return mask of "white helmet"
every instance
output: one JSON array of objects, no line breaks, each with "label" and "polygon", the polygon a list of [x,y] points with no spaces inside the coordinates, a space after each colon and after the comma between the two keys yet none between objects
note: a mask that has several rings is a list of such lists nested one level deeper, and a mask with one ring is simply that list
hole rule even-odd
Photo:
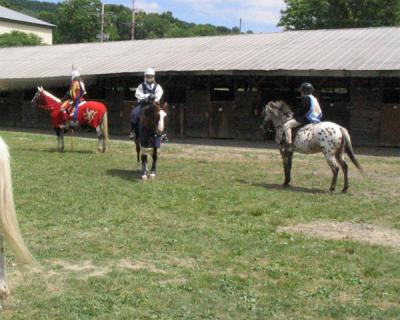
[{"label": "white helmet", "polygon": [[73,80],[81,75],[80,74],[77,70],[72,70],[71,73],[71,80]]},{"label": "white helmet", "polygon": [[155,70],[152,68],[148,68],[144,71],[144,75],[145,77],[147,76],[151,76],[155,77]]}]

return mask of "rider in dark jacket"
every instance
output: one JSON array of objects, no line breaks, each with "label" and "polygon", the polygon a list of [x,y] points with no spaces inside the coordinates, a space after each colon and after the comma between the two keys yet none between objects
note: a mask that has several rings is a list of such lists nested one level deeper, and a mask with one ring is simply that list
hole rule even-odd
[{"label": "rider in dark jacket", "polygon": [[299,88],[301,95],[301,103],[294,113],[294,118],[288,121],[284,125],[284,130],[286,142],[285,150],[289,152],[293,152],[292,133],[292,129],[301,125],[311,123],[319,123],[322,116],[322,112],[319,103],[317,99],[313,94],[314,88],[311,83],[304,82]]},{"label": "rider in dark jacket", "polygon": [[129,138],[134,139],[138,135],[139,127],[139,122],[140,114],[142,110],[145,105],[151,102],[160,102],[163,94],[163,89],[159,84],[155,82],[155,70],[152,68],[147,68],[144,73],[144,82],[137,87],[135,95],[138,100],[138,105],[132,109],[130,117],[131,128],[131,132]]}]

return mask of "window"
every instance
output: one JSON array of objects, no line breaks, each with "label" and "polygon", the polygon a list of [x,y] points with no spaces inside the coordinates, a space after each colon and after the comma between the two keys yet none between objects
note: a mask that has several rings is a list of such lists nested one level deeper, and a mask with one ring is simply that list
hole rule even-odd
[{"label": "window", "polygon": [[383,92],[383,102],[386,103],[399,103],[400,101],[400,78],[387,78],[389,79],[384,79]]},{"label": "window", "polygon": [[208,77],[191,77],[189,81],[189,86],[190,90],[199,91],[204,91],[208,90],[208,84],[209,80]]},{"label": "window", "polygon": [[210,93],[210,97],[211,101],[233,101],[235,98],[234,83],[233,78],[219,77],[214,77],[211,82]]},{"label": "window", "polygon": [[165,91],[165,99],[167,102],[174,103],[185,103],[186,101],[186,88],[184,87],[167,87]]},{"label": "window", "polygon": [[319,98],[324,101],[331,102],[350,102],[350,80],[346,79],[330,79],[323,83],[319,91]]}]

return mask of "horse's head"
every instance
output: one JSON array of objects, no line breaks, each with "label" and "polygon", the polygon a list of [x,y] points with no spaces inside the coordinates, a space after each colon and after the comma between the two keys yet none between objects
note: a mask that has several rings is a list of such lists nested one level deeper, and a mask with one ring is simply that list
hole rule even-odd
[{"label": "horse's head", "polygon": [[143,127],[149,130],[153,131],[157,134],[162,134],[165,129],[165,118],[167,114],[166,112],[167,108],[166,102],[162,108],[159,103],[154,102],[144,107],[141,121]]},{"label": "horse's head", "polygon": [[32,100],[32,103],[38,107],[47,111],[52,111],[57,108],[59,109],[61,105],[61,101],[57,98],[45,90],[44,91],[43,87],[38,87],[35,95]]},{"label": "horse's head", "polygon": [[264,129],[271,121],[275,127],[277,127],[283,125],[289,118],[293,117],[293,114],[290,108],[285,102],[280,100],[281,101],[269,101],[267,104],[264,108],[262,113],[263,123]]}]

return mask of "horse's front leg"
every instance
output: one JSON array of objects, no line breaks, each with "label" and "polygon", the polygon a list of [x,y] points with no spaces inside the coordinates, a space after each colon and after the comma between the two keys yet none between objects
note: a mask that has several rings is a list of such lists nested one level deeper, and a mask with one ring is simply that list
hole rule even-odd
[{"label": "horse's front leg", "polygon": [[141,149],[139,139],[137,138],[135,138],[135,143],[137,158],[137,163],[139,167],[140,164],[140,153]]},{"label": "horse's front leg", "polygon": [[142,174],[141,179],[143,180],[147,180],[147,173],[148,169],[147,164],[147,158],[148,158],[146,153],[142,153],[141,157],[142,165]]},{"label": "horse's front leg", "polygon": [[9,291],[6,283],[5,270],[5,261],[4,248],[4,244],[3,237],[0,236],[0,310],[2,310],[3,301],[8,297],[9,293]]},{"label": "horse's front leg", "polygon": [[97,126],[96,129],[96,133],[98,140],[98,152],[105,152],[105,146],[104,137],[101,130],[100,126]]},{"label": "horse's front leg", "polygon": [[150,178],[153,179],[156,177],[157,163],[158,156],[157,149],[158,148],[153,148],[152,159],[152,165],[151,169]]},{"label": "horse's front leg", "polygon": [[64,132],[62,128],[56,128],[53,130],[55,130],[57,137],[57,148],[58,152],[62,152],[64,151],[63,144],[63,136]]},{"label": "horse's front leg", "polygon": [[281,149],[280,152],[282,157],[284,169],[285,179],[283,185],[284,188],[288,188],[291,181],[291,172],[292,164],[293,152],[288,152]]}]

